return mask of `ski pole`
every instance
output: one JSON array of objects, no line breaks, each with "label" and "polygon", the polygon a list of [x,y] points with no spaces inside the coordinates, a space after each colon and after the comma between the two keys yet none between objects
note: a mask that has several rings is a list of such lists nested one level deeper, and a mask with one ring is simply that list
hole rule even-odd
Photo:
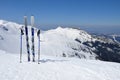
[{"label": "ski pole", "polygon": [[22,63],[22,35],[24,35],[23,30],[23,28],[22,30],[23,26],[22,27],[20,30],[21,30],[20,41],[20,63]]},{"label": "ski pole", "polygon": [[40,57],[40,31],[39,29],[37,33],[38,39],[38,64],[41,64],[39,63]]}]

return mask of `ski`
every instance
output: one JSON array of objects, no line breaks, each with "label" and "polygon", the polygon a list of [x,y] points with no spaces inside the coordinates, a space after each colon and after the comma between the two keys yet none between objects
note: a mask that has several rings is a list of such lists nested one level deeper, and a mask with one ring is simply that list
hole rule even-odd
[{"label": "ski", "polygon": [[31,29],[32,41],[32,52],[33,58],[33,62],[35,62],[35,51],[34,47],[35,49],[34,44],[34,16],[31,16],[31,27],[32,25]]},{"label": "ski", "polygon": [[20,27],[21,32],[20,37],[20,63],[22,63],[22,37],[24,34],[23,29],[23,25],[21,29]]},{"label": "ski", "polygon": [[30,60],[30,51],[29,40],[28,33],[27,20],[27,16],[24,16],[24,22],[25,20],[24,24],[25,22],[25,27],[26,39],[26,43],[28,56],[28,63]]},{"label": "ski", "polygon": [[40,31],[39,29],[37,33],[38,39],[38,63],[39,65],[40,55]]}]

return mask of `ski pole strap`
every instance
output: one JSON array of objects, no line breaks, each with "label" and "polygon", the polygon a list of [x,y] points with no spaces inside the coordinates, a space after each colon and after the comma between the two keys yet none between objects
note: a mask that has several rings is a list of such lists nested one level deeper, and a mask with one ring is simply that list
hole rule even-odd
[{"label": "ski pole strap", "polygon": [[21,35],[24,35],[23,29],[21,29]]},{"label": "ski pole strap", "polygon": [[37,35],[38,37],[40,34],[40,30],[38,30]]},{"label": "ski pole strap", "polygon": [[21,31],[21,35],[24,35],[23,25],[20,29]]}]

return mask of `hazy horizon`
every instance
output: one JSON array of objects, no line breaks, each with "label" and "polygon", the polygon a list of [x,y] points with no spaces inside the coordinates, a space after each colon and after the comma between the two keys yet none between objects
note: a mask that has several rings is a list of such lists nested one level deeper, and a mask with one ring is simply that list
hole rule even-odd
[{"label": "hazy horizon", "polygon": [[41,28],[42,29],[46,30],[56,28],[57,26],[70,27],[77,27],[86,30],[90,32],[103,33],[119,33],[120,27],[120,0],[1,0],[0,7],[1,12],[0,13],[0,19],[1,19],[18,23],[23,24],[24,22],[23,16],[27,15],[29,24],[30,24],[30,16],[33,15],[35,16],[35,22],[36,26]]},{"label": "hazy horizon", "polygon": [[[57,27],[61,27],[66,28],[64,27],[73,28],[78,28],[86,31],[90,33],[103,34],[120,34],[120,26],[118,25],[119,26],[115,25],[110,26],[98,25],[94,26],[90,25],[85,26],[81,25],[39,25],[41,26],[37,26],[37,28],[44,30],[56,29]],[[99,27],[98,28],[98,26],[99,26]]]}]

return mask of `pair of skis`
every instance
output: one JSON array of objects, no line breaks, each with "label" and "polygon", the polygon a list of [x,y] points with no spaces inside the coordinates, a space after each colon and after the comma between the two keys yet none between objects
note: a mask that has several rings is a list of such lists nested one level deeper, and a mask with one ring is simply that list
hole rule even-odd
[{"label": "pair of skis", "polygon": [[[28,58],[28,62],[30,62],[30,51],[29,40],[28,33],[27,20],[27,16],[24,17],[25,23],[25,27],[26,41],[27,50]],[[32,28],[31,29],[32,43],[32,50],[33,60],[31,61],[35,62],[35,53],[34,40],[34,16],[31,16],[31,24]],[[38,63],[39,65],[40,53],[40,31],[39,29],[37,33],[38,39]],[[21,30],[21,35],[20,48],[20,64],[22,61],[22,35],[24,34],[23,31],[23,27]]]}]

